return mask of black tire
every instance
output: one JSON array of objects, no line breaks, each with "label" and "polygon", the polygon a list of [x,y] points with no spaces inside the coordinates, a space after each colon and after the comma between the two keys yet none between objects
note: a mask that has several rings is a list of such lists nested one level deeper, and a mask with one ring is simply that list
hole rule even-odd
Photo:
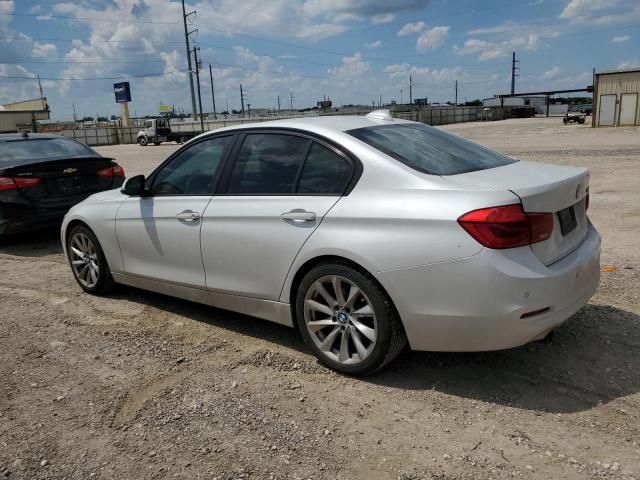
[{"label": "black tire", "polygon": [[183,144],[189,141],[190,138],[188,136],[184,135],[183,135],[179,137],[179,143],[182,144]]},{"label": "black tire", "polygon": [[565,117],[564,116],[563,120],[562,120],[565,125],[567,124],[569,120]]},{"label": "black tire", "polygon": [[[106,293],[112,289],[114,283],[110,271],[108,264],[98,240],[92,231],[84,225],[77,225],[70,230],[67,236],[67,256],[71,269],[76,280],[79,285],[85,292],[96,295],[101,295]],[[73,259],[73,255],[71,247],[74,239],[77,234],[85,235],[91,242],[95,251],[98,268],[97,280],[94,285],[90,286],[86,285],[79,277],[72,263]]]},{"label": "black tire", "polygon": [[585,118],[583,117],[579,117],[581,118],[578,118],[577,122],[580,124],[584,124],[585,122]]},{"label": "black tire", "polygon": [[142,136],[137,139],[139,145],[141,146],[145,146],[149,143],[148,142],[146,138],[147,137]]},{"label": "black tire", "polygon": [[153,142],[155,146],[157,146],[161,144],[161,142],[156,142],[158,141],[154,142]]},{"label": "black tire", "polygon": [[[382,288],[374,278],[366,272],[355,269],[347,263],[336,262],[317,266],[307,273],[302,279],[296,292],[295,305],[295,312],[297,327],[306,344],[322,364],[336,371],[350,375],[359,376],[368,375],[380,369],[390,362],[403,350],[407,343],[407,339],[399,316],[391,301]],[[306,325],[305,312],[305,298],[312,285],[317,281],[328,276],[337,276],[342,277],[357,286],[366,296],[375,313],[376,319],[376,338],[372,350],[364,360],[355,364],[343,364],[330,358],[322,352],[311,337]]]}]

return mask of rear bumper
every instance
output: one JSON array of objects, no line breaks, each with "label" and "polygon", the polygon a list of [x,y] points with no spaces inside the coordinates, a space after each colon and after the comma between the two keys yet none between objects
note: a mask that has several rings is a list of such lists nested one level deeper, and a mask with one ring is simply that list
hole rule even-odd
[{"label": "rear bumper", "polygon": [[[589,225],[587,236],[576,250],[550,266],[544,266],[528,247],[506,250],[483,249],[480,253],[465,259],[418,267],[378,273],[378,278],[391,295],[399,311],[412,349],[435,351],[489,351],[516,347],[541,338],[570,317],[586,304],[598,287],[600,274],[600,237],[593,226]],[[528,318],[520,318],[523,314],[548,307],[550,311]]]},{"label": "rear bumper", "polygon": [[26,232],[59,225],[69,208],[52,210],[41,210],[26,208],[8,208],[0,205],[0,235],[5,235]]}]

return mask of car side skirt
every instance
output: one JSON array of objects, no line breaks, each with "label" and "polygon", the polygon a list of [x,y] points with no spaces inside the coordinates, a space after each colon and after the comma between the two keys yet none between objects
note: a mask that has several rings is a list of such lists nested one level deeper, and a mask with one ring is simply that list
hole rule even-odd
[{"label": "car side skirt", "polygon": [[118,272],[112,272],[112,277],[116,283],[130,286],[194,302],[259,318],[283,325],[293,327],[290,305],[286,303],[218,292],[201,288],[152,279],[147,277]]}]

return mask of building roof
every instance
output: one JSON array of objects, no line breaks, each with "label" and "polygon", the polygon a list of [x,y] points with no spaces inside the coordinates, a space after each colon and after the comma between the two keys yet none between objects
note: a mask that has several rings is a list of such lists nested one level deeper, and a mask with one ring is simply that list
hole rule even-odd
[{"label": "building roof", "polygon": [[633,68],[635,69],[617,70],[608,70],[600,72],[596,72],[596,76],[602,75],[617,74],[632,73],[636,73],[640,72],[640,68]]}]

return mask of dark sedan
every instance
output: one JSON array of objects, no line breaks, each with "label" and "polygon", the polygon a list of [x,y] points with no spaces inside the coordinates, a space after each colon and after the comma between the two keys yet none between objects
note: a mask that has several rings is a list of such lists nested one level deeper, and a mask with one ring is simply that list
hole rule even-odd
[{"label": "dark sedan", "polygon": [[103,157],[93,149],[74,140],[60,135],[46,134],[1,134],[0,139],[0,235],[22,232],[59,224],[69,208],[83,200],[93,193],[120,187],[124,180],[124,170],[112,159]]}]

